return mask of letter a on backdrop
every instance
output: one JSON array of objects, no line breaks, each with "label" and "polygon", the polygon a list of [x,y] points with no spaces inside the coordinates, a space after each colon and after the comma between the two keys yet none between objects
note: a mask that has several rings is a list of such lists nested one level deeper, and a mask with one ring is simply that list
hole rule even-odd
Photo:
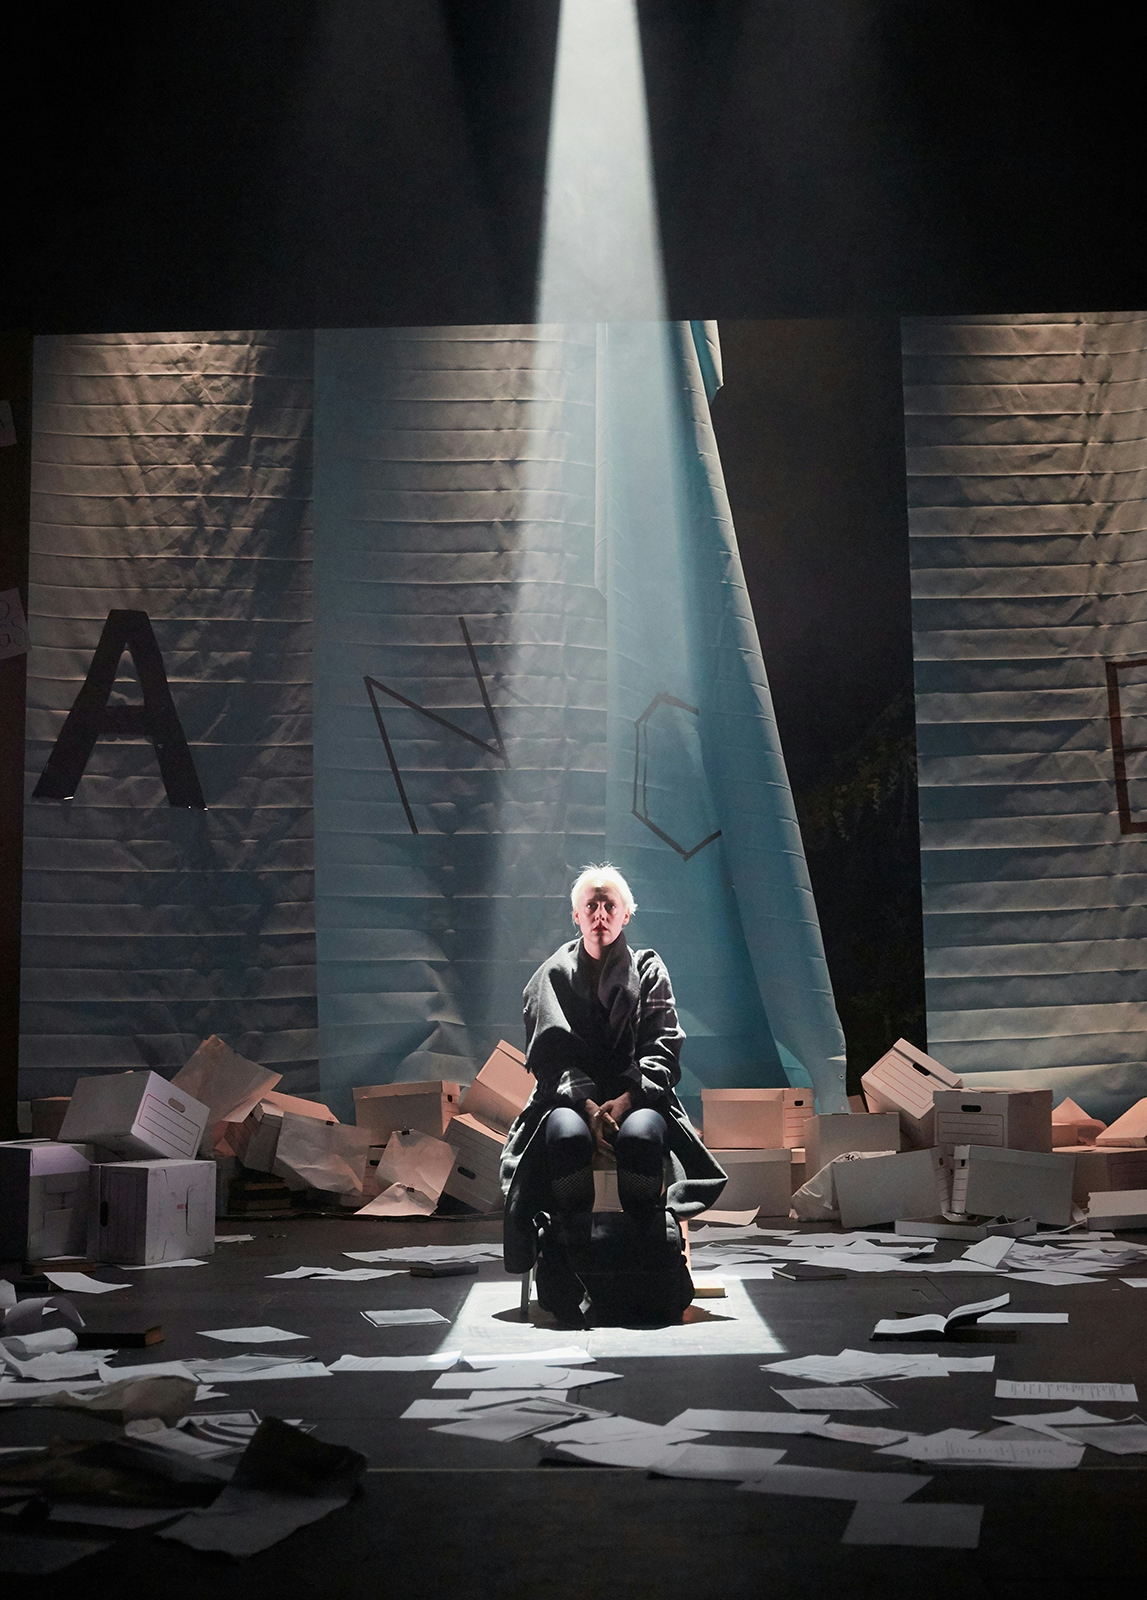
[{"label": "letter a on backdrop", "polygon": [[[64,801],[73,799],[98,737],[151,739],[170,805],[187,809],[207,809],[191,753],[172,697],[162,656],[146,611],[110,610],[86,676],[33,793],[32,799]],[[142,705],[108,705],[125,648],[130,652],[142,689]]]}]

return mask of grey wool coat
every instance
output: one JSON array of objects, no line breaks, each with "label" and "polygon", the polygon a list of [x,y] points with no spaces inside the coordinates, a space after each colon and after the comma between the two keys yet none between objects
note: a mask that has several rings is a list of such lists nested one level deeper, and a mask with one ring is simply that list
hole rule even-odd
[{"label": "grey wool coat", "polygon": [[679,1054],[684,1040],[666,967],[654,950],[631,951],[623,934],[607,948],[597,973],[584,952],[580,937],[561,947],[535,973],[524,990],[527,1069],[537,1080],[529,1101],[510,1129],[502,1154],[501,1177],[505,1199],[504,1250],[507,1272],[528,1272],[536,1257],[535,1216],[551,1207],[543,1130],[550,1111],[559,1106],[578,1106],[588,1098],[600,1103],[629,1090],[636,1106],[648,1106],[660,1112],[667,1124],[667,1209],[684,1218],[715,1205],[728,1179],[694,1131],[674,1090],[680,1078]]}]

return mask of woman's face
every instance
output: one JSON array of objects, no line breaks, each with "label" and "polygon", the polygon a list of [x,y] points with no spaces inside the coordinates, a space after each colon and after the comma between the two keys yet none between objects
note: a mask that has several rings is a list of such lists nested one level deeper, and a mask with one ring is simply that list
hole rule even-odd
[{"label": "woman's face", "polygon": [[631,916],[613,885],[606,884],[597,887],[589,886],[583,889],[573,913],[573,918],[581,932],[586,952],[594,959],[600,959],[602,951],[613,943]]}]

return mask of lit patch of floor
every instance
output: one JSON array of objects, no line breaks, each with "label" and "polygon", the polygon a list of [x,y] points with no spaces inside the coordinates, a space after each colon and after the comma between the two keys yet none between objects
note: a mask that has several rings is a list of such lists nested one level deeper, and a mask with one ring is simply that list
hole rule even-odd
[{"label": "lit patch of floor", "polygon": [[440,1348],[444,1350],[460,1350],[465,1354],[531,1352],[575,1344],[587,1349],[594,1358],[686,1356],[784,1353],[785,1347],[759,1313],[739,1279],[727,1279],[725,1298],[696,1303],[688,1309],[684,1324],[656,1329],[597,1328],[581,1331],[557,1328],[519,1321],[520,1282],[475,1283]]}]

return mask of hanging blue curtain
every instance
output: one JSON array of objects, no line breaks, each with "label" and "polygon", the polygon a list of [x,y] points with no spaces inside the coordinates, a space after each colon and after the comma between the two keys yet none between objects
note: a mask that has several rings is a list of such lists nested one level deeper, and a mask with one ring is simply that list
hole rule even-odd
[{"label": "hanging blue curtain", "polygon": [[843,1045],[707,407],[720,375],[714,330],[655,323],[319,333],[316,343],[316,878],[323,1092],[344,1108],[355,1083],[436,1076],[468,1078],[499,1035],[520,1043],[520,989],[533,968],[571,933],[567,887],[580,865],[608,854],[632,881],[640,906],[631,941],[656,946],[669,962],[688,1035],[685,1085],[813,1083],[823,1109],[843,1109]]}]

